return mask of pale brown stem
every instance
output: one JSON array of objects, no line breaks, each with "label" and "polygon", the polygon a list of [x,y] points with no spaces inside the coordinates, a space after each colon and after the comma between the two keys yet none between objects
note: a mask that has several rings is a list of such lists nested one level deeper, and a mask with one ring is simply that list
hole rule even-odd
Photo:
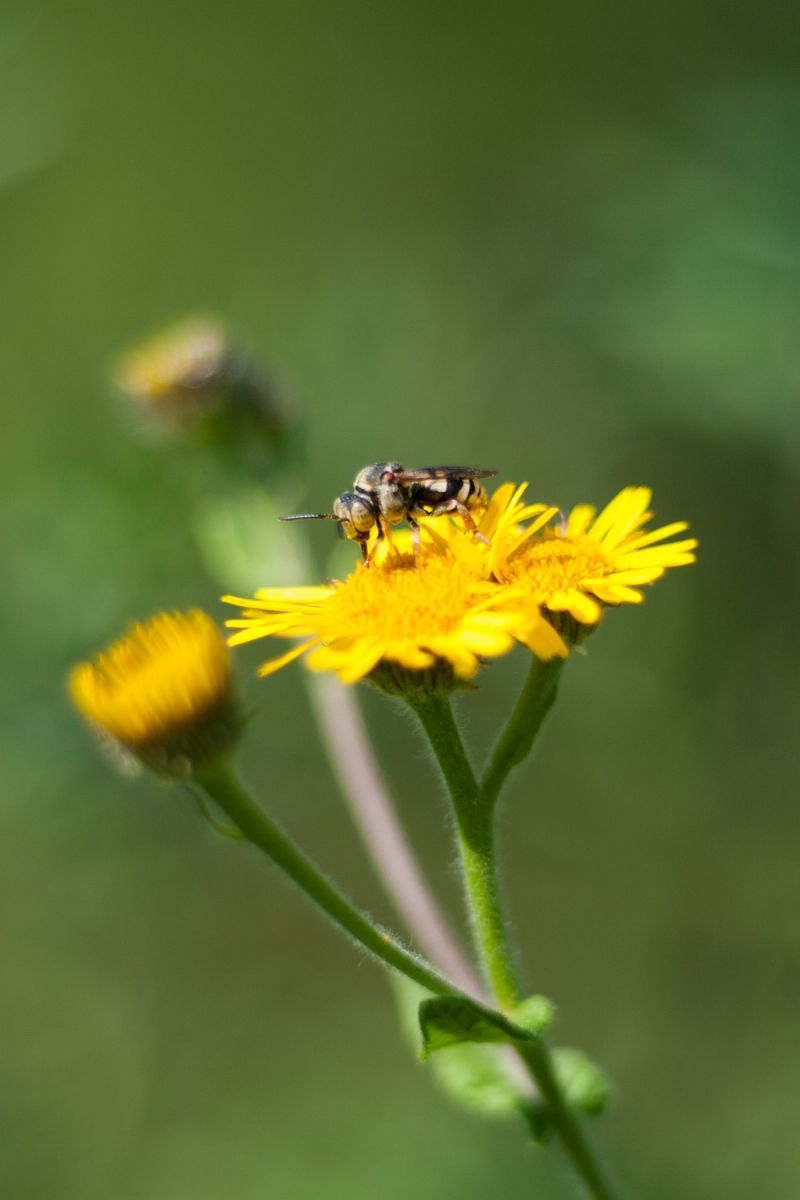
[{"label": "pale brown stem", "polygon": [[371,750],[353,691],[331,675],[307,673],[309,689],[317,720],[330,761],[339,781],[343,795],[365,846],[398,912],[404,919],[415,941],[432,961],[463,991],[484,1002],[486,995],[481,983],[447,924],[421,873],[398,820]]}]

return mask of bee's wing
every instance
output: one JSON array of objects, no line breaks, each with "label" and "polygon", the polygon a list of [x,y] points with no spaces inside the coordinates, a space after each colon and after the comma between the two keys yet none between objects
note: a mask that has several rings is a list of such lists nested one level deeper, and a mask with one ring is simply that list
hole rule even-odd
[{"label": "bee's wing", "polygon": [[411,469],[405,469],[395,473],[395,478],[401,483],[420,483],[432,479],[474,479],[497,475],[497,470],[462,466],[436,466]]}]

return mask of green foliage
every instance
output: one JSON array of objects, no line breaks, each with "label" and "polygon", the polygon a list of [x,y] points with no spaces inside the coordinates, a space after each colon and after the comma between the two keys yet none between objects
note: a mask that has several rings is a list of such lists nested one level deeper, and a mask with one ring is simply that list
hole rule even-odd
[{"label": "green foliage", "polygon": [[510,1022],[498,1014],[489,1013],[481,1006],[465,998],[454,996],[439,996],[422,1001],[419,1007],[419,1022],[422,1035],[421,1058],[425,1059],[434,1052],[461,1043],[512,1043],[530,1040],[533,1035],[527,1030]]},{"label": "green foliage", "polygon": [[510,1117],[519,1112],[521,1105],[519,1093],[510,1074],[505,1068],[496,1048],[489,1045],[464,1042],[460,1044],[452,1044],[434,1057],[430,1063],[433,1076],[440,1088],[452,1101],[477,1115],[491,1119]]},{"label": "green foliage", "polygon": [[500,1046],[524,1043],[541,1034],[553,1021],[554,1007],[545,996],[533,995],[522,1002],[516,1009],[513,1023],[499,1015],[486,1012],[481,1006],[461,997],[433,997],[421,1001],[418,1011],[419,1028],[422,1034],[421,1059],[428,1060],[432,1054],[431,1064],[436,1080],[452,1100],[478,1114],[490,1118],[520,1114],[527,1122],[535,1142],[542,1143],[547,1127],[547,1116],[541,1104],[524,1095],[514,1074],[512,1061],[502,1059],[498,1052]]},{"label": "green foliage", "polygon": [[421,1058],[426,1059],[435,1051],[463,1043],[501,1043],[512,1044],[526,1041],[541,1033],[552,1023],[555,1008],[545,996],[533,995],[522,1002],[515,1011],[513,1022],[463,997],[453,996],[432,997],[420,1002],[418,1014],[422,1040]]},{"label": "green foliage", "polygon": [[[511,1117],[520,1111],[520,1097],[517,1083],[500,1056],[498,1045],[464,1041],[454,1041],[434,1054],[426,1064],[437,1086],[452,1102],[476,1115],[491,1119]],[[420,1057],[420,1008],[432,998],[423,988],[396,974],[391,980],[397,1004],[401,1029],[410,1048]]]}]

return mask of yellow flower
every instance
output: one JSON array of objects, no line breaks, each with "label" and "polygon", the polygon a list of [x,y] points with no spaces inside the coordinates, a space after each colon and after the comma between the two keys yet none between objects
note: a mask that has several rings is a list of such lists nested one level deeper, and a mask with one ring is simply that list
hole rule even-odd
[{"label": "yellow flower", "polygon": [[196,765],[218,755],[232,744],[239,724],[232,695],[231,661],[225,642],[213,619],[199,609],[183,613],[162,613],[143,624],[136,624],[92,662],[83,662],[72,669],[68,687],[75,706],[91,723],[156,768],[172,774],[175,767],[185,774],[187,765]]},{"label": "yellow flower", "polygon": [[531,521],[525,530],[529,536],[541,529],[559,512],[558,508],[541,503],[528,504],[523,502],[522,497],[528,485],[507,482],[500,485],[494,492],[478,523],[479,538],[465,529],[459,517],[453,515],[449,520],[421,518],[420,522],[423,532],[436,544],[443,546],[466,568],[476,576],[502,581],[502,572],[499,568],[503,558],[503,551],[509,540],[522,531],[522,522]]},{"label": "yellow flower", "polygon": [[[303,642],[262,666],[259,673],[266,676],[306,652],[311,669],[335,671],[344,682],[353,683],[371,674],[381,664],[412,672],[440,672],[431,685],[446,684],[448,675],[467,680],[477,671],[480,660],[506,654],[513,646],[512,632],[520,620],[507,588],[475,577],[445,549],[425,543],[419,555],[403,552],[397,545],[366,567],[360,564],[344,581],[318,587],[261,589],[253,600],[228,596],[223,599],[244,609],[243,617],[226,623],[237,631],[228,639],[231,646],[266,637],[305,638]],[[566,654],[566,647],[552,628],[540,617],[542,657]]]},{"label": "yellow flower", "polygon": [[659,578],[669,568],[695,562],[696,538],[666,541],[689,528],[686,522],[676,522],[646,532],[644,527],[653,515],[649,510],[652,493],[645,487],[626,487],[599,514],[589,505],[576,506],[560,526],[543,528],[539,517],[528,527],[521,526],[527,515],[518,491],[513,494],[506,509],[497,520],[489,557],[495,578],[526,594],[538,614],[540,604],[551,613],[569,613],[579,624],[594,625],[600,620],[604,606],[642,602],[640,587]]}]

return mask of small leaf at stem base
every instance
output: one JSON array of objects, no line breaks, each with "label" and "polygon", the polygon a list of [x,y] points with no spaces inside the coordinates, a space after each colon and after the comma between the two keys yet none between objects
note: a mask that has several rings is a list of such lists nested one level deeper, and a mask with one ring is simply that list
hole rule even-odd
[{"label": "small leaf at stem base", "polygon": [[535,1035],[498,1014],[490,1014],[479,1005],[464,997],[452,996],[438,996],[422,1001],[419,1007],[419,1022],[422,1035],[422,1047],[420,1055],[423,1060],[435,1051],[463,1043],[516,1043],[530,1041]]},{"label": "small leaf at stem base", "polygon": [[[501,1050],[499,1046],[463,1043],[453,1045],[432,1057],[428,1065],[436,1083],[452,1102],[480,1117],[491,1120],[510,1119],[521,1112],[529,1120],[526,1099],[520,1095],[518,1083],[509,1072],[505,1063],[500,1058]],[[419,1048],[420,1030],[418,1012],[421,1000],[430,998],[431,994],[411,981],[395,974],[390,979],[397,1001],[401,1026],[406,1038],[416,1052]]]}]

